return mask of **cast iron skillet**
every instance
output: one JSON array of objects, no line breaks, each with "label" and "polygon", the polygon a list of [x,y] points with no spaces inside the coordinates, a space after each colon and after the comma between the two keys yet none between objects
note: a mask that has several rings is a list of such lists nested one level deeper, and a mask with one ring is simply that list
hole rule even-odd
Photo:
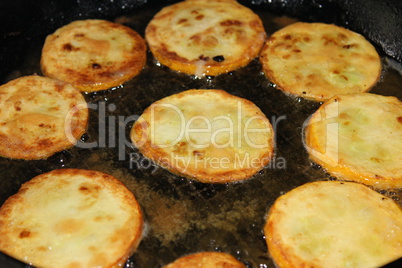
[{"label": "cast iron skillet", "polygon": [[[90,123],[87,134],[83,135],[82,142],[99,142],[98,148],[86,149],[74,148],[57,154],[46,160],[32,161],[11,160],[0,158],[0,206],[10,196],[18,191],[21,184],[42,173],[59,168],[77,168],[94,169],[108,173],[120,179],[136,196],[143,209],[147,225],[147,232],[137,251],[127,262],[126,267],[159,267],[185,254],[203,250],[225,251],[240,259],[249,267],[274,267],[267,254],[262,228],[267,210],[278,196],[306,182],[322,179],[334,179],[309,160],[301,142],[301,127],[304,121],[319,107],[319,103],[287,96],[276,89],[263,75],[257,59],[246,67],[228,74],[200,79],[174,72],[162,66],[157,66],[149,52],[147,65],[141,74],[122,86],[101,92],[84,94],[88,103],[95,104],[99,109],[90,109]],[[203,184],[173,175],[144,159],[135,148],[123,143],[123,150],[111,145],[111,140],[98,140],[102,130],[107,138],[112,136],[116,144],[121,136],[127,135],[133,122],[118,121],[133,115],[138,115],[153,102],[164,97],[191,88],[221,88],[233,94],[250,100],[257,104],[273,123],[277,123],[276,152],[277,162],[244,183],[224,185]],[[0,80],[2,84],[17,77],[40,72],[39,63],[41,47],[46,36],[61,26],[74,20],[94,18],[116,20],[132,28],[144,36],[144,29],[154,14],[164,6],[178,1],[164,1],[102,0],[98,1],[82,0],[68,3],[62,0],[41,1],[15,0],[0,2]],[[254,0],[238,2],[250,7],[261,16],[268,35],[283,26],[276,19],[285,15],[304,21],[318,21],[338,24],[363,34],[375,45],[383,59],[384,70],[381,80],[370,92],[386,95],[393,95],[402,100],[402,88],[401,67],[402,5],[399,0],[311,0]],[[0,253],[0,267],[20,268],[29,266]],[[381,191],[401,204],[402,190],[395,189]],[[111,123],[110,118],[115,118],[115,133],[109,133]]]}]

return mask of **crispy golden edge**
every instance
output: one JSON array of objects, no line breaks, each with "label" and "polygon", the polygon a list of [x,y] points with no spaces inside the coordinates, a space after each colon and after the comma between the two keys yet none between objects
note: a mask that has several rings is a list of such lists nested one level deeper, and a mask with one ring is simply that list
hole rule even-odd
[{"label": "crispy golden edge", "polygon": [[[319,142],[319,137],[312,134],[317,132],[316,130],[317,124],[308,124],[305,130],[305,141],[307,146],[306,148],[309,154],[310,159],[322,167],[327,171],[334,175],[339,179],[348,181],[350,180],[372,186],[376,188],[392,188],[397,189],[402,188],[402,178],[398,177],[391,178],[387,177],[378,176],[374,177],[367,175],[362,174],[354,170],[353,168],[346,165],[337,165],[335,166],[327,164],[332,162],[332,159],[328,158],[326,154],[322,154],[323,158],[316,157],[311,153],[311,149],[318,151],[325,151],[323,148],[324,145]],[[325,109],[325,106],[333,102],[338,100],[341,96],[335,96],[323,103],[317,111],[313,115],[309,120],[312,121],[319,116],[321,110]],[[387,97],[398,101],[399,101],[396,97]],[[371,94],[369,93],[362,93],[365,94]]]},{"label": "crispy golden edge", "polygon": [[[199,181],[205,183],[225,183],[238,181],[250,178],[268,164],[273,156],[274,152],[274,133],[271,126],[272,137],[270,141],[270,146],[264,154],[258,158],[263,161],[260,169],[252,168],[247,168],[221,172],[217,173],[211,173],[195,169],[188,167],[181,169],[173,163],[169,161],[169,154],[164,152],[157,147],[153,145],[147,135],[147,130],[149,126],[149,123],[141,119],[141,118],[135,122],[131,130],[130,136],[133,143],[145,157],[160,165],[175,174]],[[241,100],[244,105],[248,109],[253,111],[266,118],[265,116],[255,104],[248,100],[234,96],[222,90],[212,90],[223,100],[229,100],[233,99],[237,100]],[[204,94],[204,92],[211,92],[211,90],[191,89],[172,96],[179,97],[188,94],[194,95],[197,94]],[[140,144],[136,142],[135,137],[141,137],[141,141],[145,140],[145,142]],[[142,114],[149,114],[152,106],[151,104]],[[166,98],[164,98],[152,104],[156,104],[163,103]],[[272,126],[271,125],[268,119],[266,119],[267,125]]]},{"label": "crispy golden edge", "polygon": [[[235,60],[219,62],[216,62],[211,59],[206,60],[203,68],[205,68],[205,75],[215,76],[233,71],[249,64],[252,60],[258,56],[264,44],[266,37],[264,26],[260,18],[255,14],[254,21],[249,23],[251,28],[264,36],[263,40],[254,39],[252,43],[249,44],[248,49],[242,56]],[[158,40],[161,44],[157,46],[150,45],[149,40],[148,43],[149,47],[153,55],[157,61],[173,70],[185,73],[191,75],[195,75],[197,72],[199,59],[191,60],[179,56],[174,52],[168,51],[164,45],[162,40]],[[151,21],[146,28],[145,35],[146,39],[157,39],[157,26],[153,25],[152,20]],[[168,16],[169,14],[174,12],[182,6],[186,8],[186,2],[191,2],[187,0],[167,7],[161,10],[165,13],[168,13],[163,16]],[[243,8],[246,12],[252,12],[251,10],[239,4],[235,1],[216,1],[219,2],[226,3],[234,6]],[[197,4],[196,1],[192,1],[193,6]],[[203,1],[200,1],[199,5],[204,5]]]},{"label": "crispy golden edge", "polygon": [[[277,267],[283,268],[304,267],[318,267],[314,263],[308,262],[297,256],[291,254],[292,248],[282,242],[280,233],[276,232],[275,227],[277,224],[277,217],[281,217],[283,215],[281,211],[277,208],[280,204],[280,201],[288,199],[288,194],[292,194],[292,191],[297,191],[303,188],[312,187],[317,187],[321,184],[342,184],[345,182],[333,181],[317,181],[313,182],[307,183],[292,190],[286,194],[279,197],[270,208],[266,217],[266,221],[263,229],[266,243],[268,248],[268,252],[270,256],[273,260]],[[354,184],[366,193],[370,194],[371,191],[376,192],[361,184],[357,182],[346,182],[344,183]],[[390,202],[394,202],[391,199]],[[283,205],[287,203],[281,204]]]},{"label": "crispy golden edge", "polygon": [[[94,75],[94,77],[89,77],[85,70],[75,70],[68,68],[70,66],[61,66],[52,60],[51,51],[55,49],[53,41],[58,35],[62,35],[64,31],[74,30],[73,26],[78,22],[89,23],[92,21],[96,22],[102,20],[86,20],[84,21],[76,21],[60,28],[54,33],[47,36],[42,51],[42,56],[40,62],[42,72],[45,76],[65,81],[72,84],[82,92],[91,92],[103,90],[118,86],[138,75],[144,67],[146,62],[146,49],[147,49],[145,41],[137,32],[130,28],[120,24],[107,21],[102,21],[104,27],[108,27],[131,37],[134,45],[131,56],[127,53],[127,57],[130,56],[127,60],[125,64],[121,64],[117,66],[119,68],[109,68],[108,70],[100,72]],[[52,64],[58,66],[51,71],[47,68]],[[120,76],[113,76],[113,73],[116,73],[120,71]]]},{"label": "crispy golden edge", "polygon": [[[334,96],[328,96],[312,94],[306,91],[305,94],[301,94],[295,89],[291,86],[287,84],[283,84],[276,78],[280,76],[280,73],[275,72],[270,66],[270,62],[268,58],[269,51],[274,43],[278,37],[282,35],[282,32],[286,31],[298,25],[303,25],[303,27],[308,27],[309,23],[301,22],[297,22],[279,30],[272,35],[266,40],[259,56],[259,60],[262,65],[263,72],[268,79],[277,86],[277,88],[284,92],[298,97],[302,97],[309,100],[316,101],[324,101]],[[378,82],[381,76],[381,59],[377,53],[377,61],[379,62],[380,66],[375,78],[371,84],[367,85],[366,89],[360,93],[366,92],[370,91],[373,86]],[[343,29],[347,33],[355,35],[361,35],[344,28],[337,26],[328,24],[327,26],[330,26]],[[310,23],[312,24],[325,24],[321,23]]]},{"label": "crispy golden edge", "polygon": [[[327,171],[338,178],[340,180],[350,181],[350,180],[372,186],[378,189],[387,189],[389,188],[394,189],[398,189],[402,188],[402,178],[385,178],[381,176],[378,176],[374,178],[370,176],[366,176],[353,170],[353,168],[351,168],[346,165],[342,165],[332,166],[326,164],[332,159],[324,158],[321,159],[309,154],[310,159],[314,162],[322,167]],[[308,144],[313,147],[317,148],[321,146],[313,144],[317,144],[317,140],[309,136],[308,137]],[[312,131],[314,130],[309,129],[308,132]]]},{"label": "crispy golden edge", "polygon": [[[66,136],[63,140],[59,140],[50,144],[46,143],[43,146],[38,142],[30,146],[24,146],[24,144],[14,144],[10,139],[10,137],[0,134],[0,156],[13,159],[35,160],[47,158],[58,152],[68,149],[74,146],[76,143],[86,131],[88,122],[88,108],[85,100],[81,93],[70,85],[61,81],[54,81],[53,87],[54,91],[67,101],[75,100],[71,111],[75,111],[71,119],[71,132],[72,136],[75,140],[74,144]],[[8,87],[12,87],[20,83],[21,79],[49,79],[39,76],[34,75],[30,76],[22,77],[11,81],[1,86],[0,85],[0,90]],[[65,135],[65,130],[63,129],[63,135]],[[40,140],[46,140],[46,137]]]},{"label": "crispy golden edge", "polygon": [[[182,58],[177,57],[172,57],[168,51],[159,49],[149,48],[157,61],[173,70],[177,71],[182,72],[189,75],[195,75],[198,68],[196,64],[199,61],[189,61]],[[205,70],[204,75],[215,76],[233,71],[245,66],[249,64],[252,59],[257,57],[260,51],[258,51],[250,55],[251,60],[246,57],[242,57],[235,61],[231,61],[231,63],[226,65],[210,62],[204,66]]]},{"label": "crispy golden edge", "polygon": [[[315,267],[310,265],[304,261],[296,256],[289,253],[291,250],[282,243],[280,233],[275,232],[275,228],[274,224],[275,218],[271,216],[276,209],[277,202],[276,201],[270,209],[266,218],[266,222],[263,229],[268,250],[269,257],[274,261],[276,267],[284,268],[305,267]],[[283,195],[277,199],[283,198]]]},{"label": "crispy golden edge", "polygon": [[245,265],[229,254],[221,252],[198,252],[200,253],[195,253],[184,256],[177,259],[174,262],[162,267],[167,268],[183,268],[194,267],[194,264],[199,265],[196,267],[203,268],[245,268]]},{"label": "crispy golden edge", "polygon": [[[132,221],[129,221],[131,228],[137,225],[134,232],[135,236],[131,238],[130,242],[126,248],[122,249],[122,255],[119,257],[112,263],[104,268],[109,268],[120,267],[135,251],[142,238],[144,225],[143,214],[140,206],[135,197],[126,187],[123,183],[116,178],[108,174],[99,171],[79,169],[58,169],[37,176],[22,185],[18,192],[7,199],[4,204],[0,207],[0,237],[6,237],[8,232],[7,227],[8,218],[13,214],[12,210],[15,205],[24,202],[28,202],[24,196],[27,191],[31,191],[42,184],[53,177],[68,176],[72,179],[71,177],[77,176],[84,176],[92,179],[103,188],[107,189],[115,193],[117,198],[121,201],[125,207],[130,207],[137,217],[134,219],[131,214]],[[3,238],[0,242],[0,250],[9,255],[24,262],[29,261],[22,258],[24,251],[21,256],[13,251],[13,245],[4,244]],[[134,225],[132,220],[134,220],[136,221]]]}]

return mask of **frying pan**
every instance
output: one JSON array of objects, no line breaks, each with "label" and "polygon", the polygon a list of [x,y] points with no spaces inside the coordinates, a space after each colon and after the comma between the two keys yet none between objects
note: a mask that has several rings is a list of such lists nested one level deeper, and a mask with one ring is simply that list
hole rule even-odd
[{"label": "frying pan", "polygon": [[[142,207],[146,221],[146,231],[137,251],[127,262],[126,267],[160,267],[183,255],[200,251],[223,251],[231,254],[250,267],[275,267],[268,255],[262,231],[267,210],[279,196],[298,186],[310,181],[335,179],[310,161],[302,143],[301,125],[319,107],[319,103],[285,95],[266,79],[257,60],[252,61],[248,66],[227,74],[199,79],[158,66],[149,51],[147,63],[142,73],[121,86],[104,91],[85,94],[86,101],[92,105],[88,130],[80,142],[84,144],[96,143],[97,147],[85,148],[77,146],[69,150],[58,153],[46,160],[26,161],[0,158],[0,206],[10,196],[18,191],[21,184],[40,174],[59,168],[79,168],[99,170],[119,178],[135,195]],[[253,101],[267,116],[276,127],[276,155],[271,164],[246,182],[231,184],[204,184],[174,175],[150,162],[128,143],[123,142],[127,137],[134,120],[132,115],[138,115],[153,102],[167,96],[192,88],[218,88]],[[40,1],[15,0],[0,2],[0,80],[1,84],[23,75],[40,74],[39,62],[41,50],[45,37],[60,27],[74,20],[94,18],[117,21],[132,28],[144,36],[145,27],[156,12],[163,7],[178,1],[114,0]],[[362,34],[375,45],[382,58],[383,70],[381,78],[371,91],[378,94],[395,96],[402,100],[402,84],[401,69],[402,3],[398,0],[254,0],[239,2],[253,9],[262,19],[268,36],[283,26],[284,16],[304,21],[318,21],[340,25]],[[0,253],[0,267],[20,268],[29,266]],[[402,189],[386,189],[380,192],[392,198],[402,207]]]}]

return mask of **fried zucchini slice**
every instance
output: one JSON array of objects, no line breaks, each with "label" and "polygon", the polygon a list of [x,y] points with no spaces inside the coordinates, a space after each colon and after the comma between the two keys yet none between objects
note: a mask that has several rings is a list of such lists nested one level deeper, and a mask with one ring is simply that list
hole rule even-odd
[{"label": "fried zucchini slice", "polygon": [[207,75],[213,76],[232,71],[244,66],[258,56],[266,37],[263,25],[259,17],[249,9],[232,0],[209,1],[205,0],[188,0],[163,8],[150,22],[147,27],[145,37],[154,56],[160,63],[174,70],[200,77]]},{"label": "fried zucchini slice", "polygon": [[76,143],[86,131],[88,120],[88,110],[86,101],[80,92],[70,84],[49,78],[33,75],[18,78],[0,86],[0,156],[9,158],[30,160],[46,158],[60,151],[73,147]]},{"label": "fried zucchini slice", "polygon": [[325,102],[311,117],[306,123],[305,132],[305,145],[311,159],[331,173],[341,179],[356,181],[379,188],[402,188],[402,103],[395,97],[389,97],[368,93],[361,93],[336,96]]},{"label": "fried zucchini slice", "polygon": [[270,209],[264,229],[265,236],[269,252],[277,267],[332,267],[336,268],[353,267],[380,267],[402,256],[402,212],[399,206],[391,199],[384,196],[364,185],[353,182],[325,181],[320,181],[305,184],[294,189],[278,198]]},{"label": "fried zucchini slice", "polygon": [[142,153],[146,157],[171,171],[180,175],[207,183],[224,183],[247,179],[266,166],[270,161],[273,155],[274,145],[274,133],[270,122],[257,106],[248,100],[234,96],[222,90],[193,89],[169,96],[154,103],[146,109],[133,126],[131,132],[131,138],[134,144]]},{"label": "fried zucchini slice", "polygon": [[245,268],[245,265],[237,260],[231,255],[226,253],[220,252],[200,252],[181,257],[176,260],[168,265],[164,266],[164,268],[186,268],[190,267],[207,268]]},{"label": "fried zucchini slice", "polygon": [[121,267],[136,248],[142,236],[143,228],[143,219],[140,207],[134,196],[119,180],[112,176],[98,171],[77,169],[59,169],[40,175],[25,183],[17,193],[9,198],[0,209],[0,250],[5,253],[15,258],[38,267],[58,267],[62,268],[73,267]]},{"label": "fried zucchini slice", "polygon": [[98,91],[118,86],[137,75],[142,71],[146,61],[146,45],[144,39],[136,32],[132,29],[123,25],[103,20],[79,20],[71,23],[60,28],[46,38],[42,51],[41,62],[42,73],[46,76],[64,81],[72,84],[80,90],[86,92]]},{"label": "fried zucchini slice", "polygon": [[290,25],[274,33],[266,42],[261,52],[260,59],[265,75],[281,90],[292,95],[318,101],[323,101],[336,95],[366,92],[378,81],[381,73],[381,60],[376,50],[362,35],[334,25],[321,23],[307,23],[299,22]]}]

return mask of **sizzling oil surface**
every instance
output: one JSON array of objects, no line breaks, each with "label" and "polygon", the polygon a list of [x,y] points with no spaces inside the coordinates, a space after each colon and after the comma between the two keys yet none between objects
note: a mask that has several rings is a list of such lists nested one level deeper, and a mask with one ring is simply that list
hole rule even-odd
[{"label": "sizzling oil surface", "polygon": [[[257,60],[245,67],[228,74],[200,79],[174,72],[157,64],[149,52],[146,66],[142,73],[122,86],[105,91],[84,95],[90,106],[90,125],[82,143],[92,148],[75,147],[70,150],[59,153],[46,160],[26,161],[0,159],[0,205],[8,197],[16,192],[22,183],[39,174],[58,168],[79,168],[99,170],[119,178],[135,195],[143,210],[147,224],[146,233],[136,252],[127,263],[127,267],[159,267],[185,254],[201,251],[217,250],[229,253],[245,263],[249,267],[274,267],[268,255],[262,231],[266,214],[276,198],[290,190],[307,182],[323,179],[333,179],[320,168],[311,163],[302,143],[302,124],[319,107],[318,103],[285,95],[266,79]],[[266,115],[274,126],[276,134],[276,155],[271,164],[253,178],[242,183],[218,185],[203,184],[176,176],[144,159],[135,148],[130,145],[129,132],[134,121],[151,103],[164,97],[193,88],[210,88],[223,89],[232,94],[248,99],[256,104]],[[389,62],[390,60],[383,57],[384,70],[381,79],[371,92],[386,95],[393,95],[402,100],[402,77]],[[9,79],[35,73],[40,74],[39,63],[41,46],[44,40],[39,39],[32,43],[32,47],[21,67],[9,75]],[[143,36],[146,25],[160,7],[146,9],[116,20],[131,27]],[[264,11],[256,11],[261,17],[268,35],[285,25],[289,20]],[[381,192],[394,199],[402,207],[402,189],[388,189]],[[395,64],[400,70],[401,64]]]}]

